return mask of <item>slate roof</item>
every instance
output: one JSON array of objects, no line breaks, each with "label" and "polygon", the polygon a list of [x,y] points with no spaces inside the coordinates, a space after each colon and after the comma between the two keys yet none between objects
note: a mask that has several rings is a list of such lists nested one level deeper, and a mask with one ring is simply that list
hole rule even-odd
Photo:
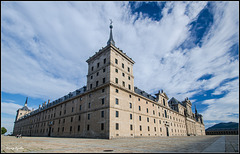
[{"label": "slate roof", "polygon": [[20,109],[20,110],[31,111],[27,106],[25,106]]},{"label": "slate roof", "polygon": [[154,101],[157,99],[153,96],[140,89],[136,87],[134,87],[134,92],[140,95],[144,96],[144,97]]}]

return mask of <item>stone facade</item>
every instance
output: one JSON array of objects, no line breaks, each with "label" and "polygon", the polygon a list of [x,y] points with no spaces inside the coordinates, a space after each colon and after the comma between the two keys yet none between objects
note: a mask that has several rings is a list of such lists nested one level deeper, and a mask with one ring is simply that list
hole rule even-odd
[{"label": "stone facade", "polygon": [[35,111],[25,111],[20,108],[17,112],[13,134],[19,134],[31,136],[48,136],[79,137],[104,138],[110,139],[121,137],[159,136],[176,136],[199,135],[205,135],[205,130],[201,114],[193,114],[191,109],[192,105],[190,101],[187,97],[182,103],[173,98],[168,102],[168,96],[162,90],[153,96],[141,90],[134,86],[133,65],[135,62],[124,53],[120,49],[116,47],[112,37],[112,26],[111,31],[108,45],[97,52],[87,60],[88,66],[87,85],[52,102],[48,101],[48,105],[46,102]]}]

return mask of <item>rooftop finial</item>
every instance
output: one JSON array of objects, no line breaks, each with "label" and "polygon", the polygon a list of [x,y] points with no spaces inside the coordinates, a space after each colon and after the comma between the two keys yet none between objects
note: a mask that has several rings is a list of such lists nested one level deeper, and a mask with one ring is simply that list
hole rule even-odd
[{"label": "rooftop finial", "polygon": [[112,32],[112,27],[113,29],[112,22],[113,24],[112,19],[110,19],[110,34],[109,41],[108,39],[107,45],[111,44],[115,45],[115,43],[113,39]]},{"label": "rooftop finial", "polygon": [[27,102],[28,98],[27,96],[25,103],[24,107],[25,106],[27,106]]}]

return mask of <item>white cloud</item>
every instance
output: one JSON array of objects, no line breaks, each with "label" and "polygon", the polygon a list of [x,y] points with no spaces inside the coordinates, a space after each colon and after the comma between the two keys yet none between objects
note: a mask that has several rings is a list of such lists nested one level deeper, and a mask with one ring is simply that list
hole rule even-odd
[{"label": "white cloud", "polygon": [[[189,27],[187,25],[197,18],[200,11],[206,6],[207,2],[166,2],[161,21],[153,21],[149,18],[140,17],[135,21],[137,15],[132,15],[129,7],[128,2],[2,2],[2,29],[1,64],[2,76],[1,80],[2,84],[2,91],[10,93],[19,93],[33,97],[53,100],[79,88],[86,84],[87,65],[86,60],[102,47],[106,45],[109,35],[109,18],[113,19],[113,36],[117,47],[121,49],[136,62],[134,66],[135,85],[149,93],[153,93],[160,89],[164,90],[170,98],[173,96],[181,101],[186,97],[190,97],[204,90],[209,90],[217,88],[213,94],[220,94],[230,86],[219,87],[219,84],[226,79],[239,76],[239,60],[230,61],[231,57],[228,51],[233,44],[238,43],[239,31],[238,2],[211,2],[214,6],[214,22],[207,35],[203,36],[203,42],[201,47],[196,46],[191,49],[174,49],[190,37]],[[227,107],[226,101],[230,99],[232,105],[231,109],[239,104],[238,96],[235,92],[239,85],[234,85],[229,92],[224,98],[204,101],[209,105],[203,116],[207,119],[212,119],[209,117],[229,119],[231,116],[226,115],[230,110],[223,110],[223,107]],[[203,74],[214,74],[210,80],[197,81]],[[138,7],[142,3],[137,3],[135,7]],[[216,117],[219,111],[223,113]],[[235,108],[234,113],[238,112]],[[209,113],[215,109],[215,112]],[[172,9],[171,13],[167,12]]]},{"label": "white cloud", "polygon": [[1,127],[5,127],[7,130],[6,134],[11,134],[9,133],[13,132],[14,123],[15,119],[14,117],[10,118],[1,117]]},{"label": "white cloud", "polygon": [[22,106],[14,103],[11,103],[1,102],[1,110],[2,108],[1,112],[7,114],[13,115],[16,116],[16,111],[20,108],[22,108]]}]

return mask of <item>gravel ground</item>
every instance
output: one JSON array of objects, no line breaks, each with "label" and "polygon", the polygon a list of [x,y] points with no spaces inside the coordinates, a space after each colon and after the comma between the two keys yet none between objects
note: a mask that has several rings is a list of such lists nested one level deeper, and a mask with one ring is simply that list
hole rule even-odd
[{"label": "gravel ground", "polygon": [[[19,153],[23,152],[34,153],[61,153],[65,152],[72,153],[104,153],[102,152],[111,153],[117,152],[122,153],[143,153],[176,152],[201,152],[210,145],[222,136],[198,136],[176,137],[153,137],[131,138],[125,138],[108,140],[106,139],[97,139],[75,138],[68,138],[46,137],[27,137],[17,138],[13,136],[5,136],[1,135],[1,153],[13,153],[17,152]],[[225,146],[226,152],[238,152],[238,143],[239,141],[238,136],[231,135],[233,136],[225,136]]]}]

